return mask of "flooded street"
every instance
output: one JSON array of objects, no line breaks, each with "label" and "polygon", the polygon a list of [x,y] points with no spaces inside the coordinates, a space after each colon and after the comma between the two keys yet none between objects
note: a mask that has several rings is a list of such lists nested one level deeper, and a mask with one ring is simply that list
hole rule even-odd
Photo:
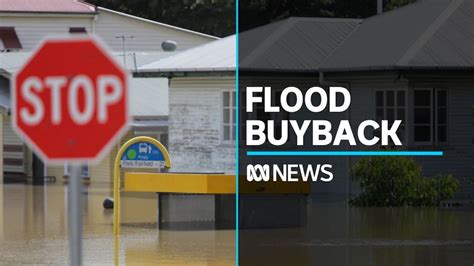
[{"label": "flooded street", "polygon": [[301,229],[259,230],[240,230],[240,260],[242,265],[346,265],[391,265],[395,266],[404,265],[434,265],[441,266],[464,265],[474,265],[474,212],[472,208],[461,207],[448,209],[438,208],[415,208],[411,207],[389,208],[350,208],[341,203],[318,203],[313,201],[308,219],[308,227]]},{"label": "flooded street", "polygon": [[[49,264],[64,265],[69,263],[69,251],[67,213],[67,187],[59,183],[42,186],[18,184],[5,184],[1,186],[0,195],[1,202],[0,207],[0,261],[2,265],[23,264]],[[137,265],[155,264],[166,265],[234,265],[235,257],[235,231],[231,230],[211,231],[157,231],[156,226],[157,211],[156,194],[141,194],[122,193],[122,222],[120,242],[120,264]],[[109,196],[110,189],[106,187],[84,187],[83,194],[83,261],[85,265],[109,265],[114,263],[114,252],[112,228],[113,210],[104,210],[102,203],[103,199]]]},{"label": "flooded street", "polygon": [[[441,266],[470,265],[474,262],[474,213],[472,209],[464,207],[446,209],[432,208],[349,208],[343,204],[314,202],[309,208],[308,223],[305,228],[240,230],[240,265],[437,265]],[[63,265],[69,263],[68,252],[66,197],[67,187],[59,183],[42,186],[18,184],[5,184],[1,186],[0,253],[1,264],[50,264]],[[155,264],[166,265],[235,265],[235,230],[203,231],[176,231],[156,229],[157,206],[154,194],[122,193],[123,206],[119,256],[120,264],[137,265]],[[102,200],[110,194],[107,186],[85,187],[82,194],[84,223],[83,258],[85,265],[110,265],[114,263],[114,253],[112,231],[113,210],[103,210]]]}]

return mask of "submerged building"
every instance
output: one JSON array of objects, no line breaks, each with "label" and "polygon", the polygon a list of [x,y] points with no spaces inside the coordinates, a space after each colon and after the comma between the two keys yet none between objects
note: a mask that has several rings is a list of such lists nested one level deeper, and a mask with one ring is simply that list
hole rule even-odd
[{"label": "submerged building", "polygon": [[[13,74],[27,59],[33,50],[45,37],[66,37],[81,34],[89,34],[97,36],[110,48],[114,58],[128,70],[132,71],[141,66],[196,46],[218,39],[216,37],[166,24],[153,21],[75,0],[40,0],[36,1],[14,0],[3,0],[0,6],[0,92],[2,115],[1,146],[0,174],[8,181],[23,182],[34,176],[41,180],[45,176],[60,178],[69,176],[69,167],[48,166],[35,156],[11,127],[10,106],[10,80]],[[135,135],[147,135],[152,136],[166,143],[168,134],[168,80],[159,78],[152,79],[130,78],[131,108],[133,119],[130,132],[123,138],[122,142]],[[93,166],[83,165],[83,176],[97,182],[111,182],[112,166],[116,149],[98,165]],[[168,48],[166,52],[162,47]]]},{"label": "submerged building", "polygon": [[[462,185],[457,198],[473,198],[474,152],[473,102],[474,94],[474,54],[472,50],[472,37],[474,33],[474,2],[466,1],[431,0],[417,2],[364,20],[324,18],[290,18],[250,30],[239,34],[239,81],[241,90],[247,84],[270,86],[274,84],[292,83],[306,89],[312,86],[343,86],[351,92],[352,102],[348,112],[335,114],[323,113],[317,115],[335,123],[344,119],[356,125],[367,119],[392,121],[403,120],[399,133],[404,150],[444,151],[443,157],[420,157],[415,159],[422,167],[424,176],[431,176],[440,172],[453,175]],[[170,154],[174,159],[177,171],[201,171],[226,172],[235,170],[235,115],[235,61],[234,57],[235,37],[228,37],[143,66],[136,71],[135,76],[146,77],[168,77],[170,81]],[[311,192],[346,199],[359,190],[358,185],[351,180],[351,168],[358,159],[346,156],[337,158],[319,158],[314,160],[334,165],[334,181],[325,184],[313,183]],[[308,146],[298,147],[292,140],[281,149],[314,149]],[[341,145],[338,149],[368,149],[368,147]],[[266,119],[282,119],[281,114],[271,114]],[[302,113],[288,117],[296,119],[309,115]],[[371,135],[379,134],[375,130]]]}]

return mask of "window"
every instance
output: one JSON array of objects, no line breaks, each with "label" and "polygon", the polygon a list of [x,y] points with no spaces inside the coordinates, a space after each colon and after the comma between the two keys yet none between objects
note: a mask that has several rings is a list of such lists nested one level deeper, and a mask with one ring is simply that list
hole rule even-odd
[{"label": "window", "polygon": [[235,125],[236,127],[235,116],[236,109],[235,102],[235,91],[224,91],[223,94],[223,141],[226,142],[231,142],[235,141]]},{"label": "window", "polygon": [[414,143],[421,144],[436,145],[447,142],[447,90],[443,89],[416,89],[414,92],[414,136]]},{"label": "window", "polygon": [[[398,136],[403,145],[406,136],[405,132],[406,126],[406,90],[387,89],[385,90],[377,90],[375,94],[375,107],[376,121],[380,124],[382,120],[387,120],[390,126],[394,123],[395,120],[401,120],[402,122],[397,132]],[[380,128],[373,133],[380,138]]]},{"label": "window", "polygon": [[[89,166],[87,165],[82,165],[81,168],[81,176],[84,177],[89,177],[90,175],[89,170]],[[71,172],[71,168],[69,164],[65,164],[64,169],[64,173],[66,176],[70,176]]]},{"label": "window", "polygon": [[[239,135],[244,143],[246,139],[246,120],[258,120],[263,122],[267,124],[269,120],[273,120],[275,127],[275,138],[277,139],[281,138],[282,131],[281,126],[282,128],[282,120],[289,120],[289,113],[282,111],[275,113],[269,112],[265,112],[263,103],[254,104],[252,113],[246,113],[246,93],[245,91],[241,93],[239,100],[240,107],[239,111],[240,123],[240,128]],[[280,106],[280,101],[282,90],[271,90],[271,102],[272,106]],[[289,104],[294,106],[296,98],[294,97],[290,97]],[[255,96],[264,97],[262,92],[253,93]]]},{"label": "window", "polygon": [[69,33],[74,34],[86,34],[87,32],[85,28],[83,27],[70,27],[69,29]]},{"label": "window", "polygon": [[14,27],[0,27],[0,51],[2,52],[6,52],[14,50],[18,50],[22,48],[21,44],[19,40],[15,30]]}]

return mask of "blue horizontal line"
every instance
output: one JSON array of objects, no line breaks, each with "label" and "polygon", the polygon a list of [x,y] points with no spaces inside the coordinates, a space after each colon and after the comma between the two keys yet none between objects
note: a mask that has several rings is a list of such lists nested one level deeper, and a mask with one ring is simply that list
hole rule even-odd
[{"label": "blue horizontal line", "polygon": [[443,151],[247,151],[247,156],[443,156]]}]

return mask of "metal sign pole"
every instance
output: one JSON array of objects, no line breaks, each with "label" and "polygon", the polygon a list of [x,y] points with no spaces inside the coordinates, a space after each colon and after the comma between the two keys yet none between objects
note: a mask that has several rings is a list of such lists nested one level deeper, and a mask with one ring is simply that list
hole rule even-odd
[{"label": "metal sign pole", "polygon": [[81,188],[81,166],[77,164],[72,164],[71,169],[68,187],[68,206],[68,216],[69,232],[70,254],[70,259],[71,265],[76,266],[82,265],[81,258],[82,260],[82,223]]}]

